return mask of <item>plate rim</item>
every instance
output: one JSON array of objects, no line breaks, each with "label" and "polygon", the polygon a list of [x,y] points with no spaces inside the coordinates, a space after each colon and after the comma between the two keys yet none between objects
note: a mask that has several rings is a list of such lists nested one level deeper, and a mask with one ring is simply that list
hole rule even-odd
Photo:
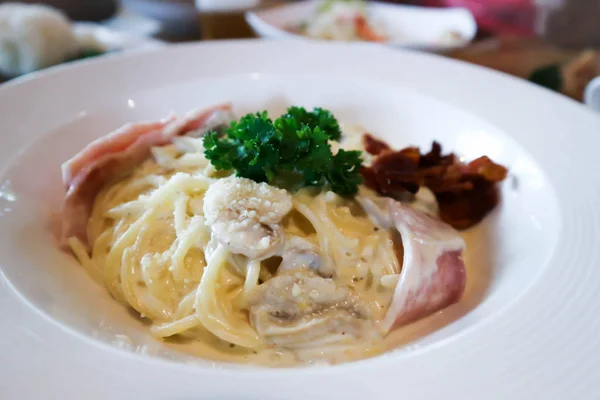
[{"label": "plate rim", "polygon": [[[459,73],[457,80],[462,82],[466,79],[475,79],[478,83],[482,83],[484,90],[493,81],[503,85],[496,94],[505,99],[507,91],[515,90],[528,100],[533,99],[544,101],[547,108],[560,110],[563,114],[575,119],[571,121],[576,128],[600,128],[600,117],[591,111],[571,100],[532,85],[510,76],[466,63],[445,59],[436,55],[424,54],[408,51],[393,52],[380,47],[367,44],[356,46],[336,43],[297,42],[292,45],[281,42],[247,41],[232,41],[227,43],[222,42],[216,43],[185,44],[139,53],[122,54],[97,60],[90,60],[70,65],[63,65],[51,68],[10,82],[0,87],[0,104],[15,91],[23,91],[44,81],[59,81],[70,74],[89,72],[97,72],[101,66],[114,66],[134,62],[143,57],[153,58],[163,56],[169,52],[175,53],[180,52],[184,53],[212,49],[211,51],[226,49],[221,51],[233,51],[245,48],[261,49],[262,51],[273,50],[282,51],[290,46],[296,46],[294,50],[320,53],[326,51],[343,53],[345,57],[349,57],[350,52],[361,51],[367,60],[369,57],[401,63],[410,60],[417,63],[422,62],[433,71],[447,68],[452,73]],[[240,379],[253,378],[258,378],[262,375],[281,378],[290,378],[294,375],[320,379],[324,383],[323,377],[334,379],[337,385],[341,385],[345,374],[354,374],[359,375],[367,367],[381,371],[386,371],[390,368],[396,368],[394,356],[385,356],[359,362],[340,365],[333,368],[313,368],[282,370],[275,370],[253,369],[244,371],[240,370],[220,370],[216,372],[199,367],[195,368],[162,360],[150,358],[115,350],[116,358],[126,360],[131,366],[142,367],[146,372],[155,367],[163,371],[170,370],[170,378],[175,379],[172,372],[182,373],[186,378],[180,377],[179,380],[188,382],[199,373],[208,378],[223,382],[223,376]],[[562,371],[546,371],[543,381],[547,386],[550,394],[570,393],[570,386],[577,379],[581,381],[588,378],[569,376],[561,382],[555,379]],[[573,136],[587,135],[588,143],[582,144],[575,144],[569,147],[578,149],[587,155],[592,153],[590,148],[600,144],[600,136],[593,136],[593,132],[584,130],[575,132]],[[530,387],[526,387],[521,379],[519,386],[511,382],[516,393],[540,393],[534,390],[542,390],[539,380]],[[590,215],[597,215],[597,212],[591,212],[589,207],[595,203],[587,201],[577,203],[577,205],[584,205],[588,214],[582,216],[581,212],[572,212],[565,216],[576,217],[572,220],[580,221]],[[597,178],[583,193],[587,195],[600,194],[600,183]],[[551,344],[546,337],[546,349],[556,351],[558,345],[564,345],[564,336],[557,339],[553,338]],[[576,166],[585,165],[582,160],[573,160],[567,163],[563,162],[558,166],[568,168],[568,172],[577,170]],[[569,357],[559,357],[554,353],[546,355],[534,352],[537,359],[556,360],[569,360]],[[433,90],[446,95],[453,90],[424,85],[423,89],[427,92]],[[472,106],[473,87],[464,89],[469,95],[462,100]],[[450,346],[439,346],[446,354],[460,358],[461,354],[447,348]],[[596,238],[600,237],[600,226],[594,225],[585,229],[594,234]],[[500,99],[483,96],[482,102],[486,104],[496,104]],[[505,325],[510,325],[506,320],[506,309],[497,314],[495,319],[502,319]],[[567,219],[566,224],[572,224],[566,233],[573,233],[579,228]],[[554,275],[539,278],[547,280],[551,277],[562,277],[559,271],[554,266]],[[600,273],[595,271],[586,271],[588,278],[600,277]],[[600,296],[596,295],[590,299],[595,306],[600,306]],[[544,108],[540,108],[540,104],[532,104],[536,109],[536,114],[543,114]],[[427,362],[418,360],[413,363],[423,367],[427,366]],[[1,163],[4,170],[11,164],[3,159]],[[506,343],[500,338],[488,338],[497,343]],[[10,295],[0,289],[0,299]],[[511,104],[504,106],[508,109],[516,109],[516,105]],[[556,116],[548,115],[548,120],[552,121],[557,120]],[[589,384],[594,380],[594,374],[589,374]],[[546,312],[545,317],[547,322],[551,318],[551,314]],[[593,261],[600,260],[599,254],[594,254]],[[534,295],[545,297],[538,289]],[[589,337],[584,336],[588,343],[594,343]],[[596,354],[600,356],[600,347],[596,347]],[[465,356],[473,357],[473,349]],[[600,318],[596,318],[595,325],[600,325]],[[558,261],[564,261],[568,259],[563,255]],[[484,381],[490,379],[481,372]],[[28,143],[22,143],[18,149],[25,147]],[[416,372],[410,377],[415,378],[420,375]],[[446,387],[447,379],[439,387]],[[523,119],[529,121],[532,117],[524,116]],[[510,331],[515,326],[504,326]],[[423,377],[419,377],[416,382],[423,382]],[[372,61],[366,60],[366,64],[373,65]],[[473,392],[484,389],[478,386]],[[544,126],[548,125],[547,121],[539,125]],[[563,138],[556,139],[562,139],[562,143],[569,143]],[[524,366],[516,369],[523,372]],[[571,318],[565,322],[575,322]],[[599,339],[594,339],[595,343],[599,343]],[[247,382],[240,387],[247,387]],[[586,354],[590,356],[591,348]],[[421,357],[425,360],[432,357]],[[433,393],[434,388],[427,393]],[[561,207],[566,206],[562,201]],[[4,122],[0,121],[1,128]],[[573,307],[572,300],[569,306]],[[541,377],[538,371],[537,378]],[[487,325],[492,323],[487,320]],[[577,338],[582,339],[581,334]],[[451,84],[456,85],[456,81]],[[589,311],[584,314],[589,315]],[[511,354],[515,355],[513,350]]]},{"label": "plate rim", "polygon": [[[400,42],[388,41],[379,44],[393,48],[406,49],[413,49],[433,51],[447,51],[467,46],[475,38],[477,30],[477,26],[475,18],[471,11],[464,7],[437,8],[406,4],[395,4],[385,3],[378,1],[368,2],[368,7],[372,8],[406,10],[416,11],[421,13],[435,15],[461,15],[467,22],[465,29],[467,35],[462,42],[454,44],[444,44],[413,42],[407,41],[406,43]],[[245,17],[246,21],[255,32],[258,35],[265,38],[282,39],[308,40],[319,41],[319,39],[307,37],[286,31],[280,27],[267,22],[264,18],[265,15],[270,15],[285,9],[313,7],[319,0],[305,0],[299,2],[272,6],[264,9],[256,10],[250,10],[245,13]]]}]

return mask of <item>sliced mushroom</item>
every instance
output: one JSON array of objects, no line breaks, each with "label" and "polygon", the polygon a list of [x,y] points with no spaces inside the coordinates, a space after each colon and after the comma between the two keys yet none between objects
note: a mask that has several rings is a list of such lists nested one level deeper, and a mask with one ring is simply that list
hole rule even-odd
[{"label": "sliced mushroom", "polygon": [[280,223],[283,218],[292,208],[292,200],[287,191],[270,186],[265,183],[257,183],[251,180],[232,176],[219,180],[211,185],[205,195],[203,208],[206,220],[217,240],[236,254],[242,254],[251,259],[265,259],[275,254],[283,243],[284,236],[282,227]]},{"label": "sliced mushroom", "polygon": [[257,287],[250,297],[249,308],[251,324],[265,341],[290,348],[303,346],[307,344],[318,345],[350,342],[354,340],[370,337],[374,331],[370,309],[350,288],[338,284],[333,280],[320,277],[309,271],[304,271],[286,275],[278,276]]},{"label": "sliced mushroom", "polygon": [[287,239],[285,248],[282,257],[282,261],[277,270],[278,275],[286,274],[298,270],[309,270],[314,272],[322,277],[331,278],[335,273],[335,269],[330,261],[320,255],[318,247],[310,241],[304,238],[297,236],[293,236]]}]

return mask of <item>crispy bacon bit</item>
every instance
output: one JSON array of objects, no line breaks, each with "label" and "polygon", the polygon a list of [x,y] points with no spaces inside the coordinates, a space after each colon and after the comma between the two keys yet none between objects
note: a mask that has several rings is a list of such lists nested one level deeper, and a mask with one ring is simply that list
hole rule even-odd
[{"label": "crispy bacon bit", "polygon": [[379,185],[377,181],[377,177],[375,172],[373,168],[369,167],[361,166],[360,170],[360,174],[361,174],[364,180],[365,185],[375,190],[378,190]]},{"label": "crispy bacon bit", "polygon": [[472,189],[452,192],[435,193],[439,206],[440,214],[440,218],[457,229],[466,229],[480,222],[498,203],[500,199],[496,183],[487,181],[481,177],[473,180]]},{"label": "crispy bacon bit", "polygon": [[507,175],[507,169],[500,165],[493,163],[493,161],[486,156],[483,156],[471,162],[467,166],[467,171],[472,174],[479,175],[483,176],[487,181],[493,182],[497,182],[501,181],[505,179]]},{"label": "crispy bacon bit", "polygon": [[410,147],[397,151],[386,151],[380,154],[372,166],[380,191],[385,194],[399,194],[400,192],[407,191],[414,194],[418,191],[419,187],[422,183],[423,179],[418,176],[420,154],[417,148]]},{"label": "crispy bacon bit", "polygon": [[368,133],[363,134],[363,143],[366,151],[370,154],[374,155],[378,155],[384,151],[391,150],[388,144],[376,138]]},{"label": "crispy bacon bit", "polygon": [[367,186],[386,196],[396,198],[407,194],[414,194],[424,185],[434,193],[439,204],[441,219],[458,229],[466,229],[480,222],[499,202],[499,195],[496,183],[504,180],[508,172],[504,166],[494,163],[488,156],[483,156],[466,164],[461,163],[453,153],[443,155],[441,145],[433,141],[431,152],[422,155],[417,147],[409,147],[395,152],[386,143],[365,133],[363,139],[366,150],[377,157],[370,167],[362,167],[361,172]]}]

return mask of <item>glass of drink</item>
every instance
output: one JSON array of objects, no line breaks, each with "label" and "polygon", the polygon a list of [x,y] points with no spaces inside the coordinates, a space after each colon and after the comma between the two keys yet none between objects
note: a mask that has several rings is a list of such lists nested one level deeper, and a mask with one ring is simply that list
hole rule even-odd
[{"label": "glass of drink", "polygon": [[249,10],[255,9],[283,3],[284,0],[194,0],[199,14],[199,22],[203,40],[226,39],[255,37],[254,33],[245,20],[245,12]]}]

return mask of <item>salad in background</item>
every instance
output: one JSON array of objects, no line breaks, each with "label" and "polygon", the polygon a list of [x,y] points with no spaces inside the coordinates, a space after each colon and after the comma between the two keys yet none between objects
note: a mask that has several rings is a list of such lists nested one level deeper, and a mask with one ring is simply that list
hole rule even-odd
[{"label": "salad in background", "polygon": [[308,20],[296,25],[288,27],[288,31],[310,37],[327,40],[360,41],[382,42],[388,39],[387,35],[380,21],[375,21],[368,12],[366,2],[362,0],[326,0],[319,5],[314,13]]}]

